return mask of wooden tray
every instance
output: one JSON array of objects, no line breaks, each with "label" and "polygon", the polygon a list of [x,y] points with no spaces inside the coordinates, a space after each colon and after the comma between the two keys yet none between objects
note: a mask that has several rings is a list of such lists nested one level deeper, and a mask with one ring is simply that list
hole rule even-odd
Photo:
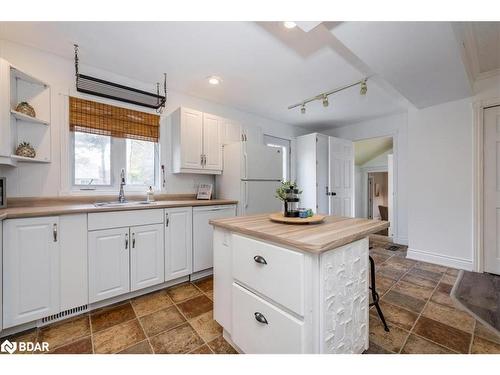
[{"label": "wooden tray", "polygon": [[316,214],[311,217],[306,218],[292,217],[284,217],[282,213],[278,212],[280,213],[273,213],[269,215],[269,217],[272,221],[277,222],[289,224],[299,224],[297,225],[306,224],[315,224],[320,223],[324,220],[326,216],[324,215],[320,215]]}]

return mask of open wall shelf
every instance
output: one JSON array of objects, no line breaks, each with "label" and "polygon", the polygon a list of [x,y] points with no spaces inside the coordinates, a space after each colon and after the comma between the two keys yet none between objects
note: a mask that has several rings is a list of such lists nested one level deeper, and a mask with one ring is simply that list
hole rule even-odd
[{"label": "open wall shelf", "polygon": [[[51,88],[46,82],[0,58],[0,164],[14,166],[19,162],[42,163],[50,163],[51,157]],[[15,155],[16,147],[23,142],[28,142],[33,146],[36,152],[36,158],[25,158]],[[31,117],[15,110],[20,102],[28,102],[34,109],[37,117]]]},{"label": "open wall shelf", "polygon": [[39,119],[35,117],[32,117],[14,110],[11,110],[11,114],[13,115],[16,120],[39,124],[48,126],[50,122],[43,120]]}]

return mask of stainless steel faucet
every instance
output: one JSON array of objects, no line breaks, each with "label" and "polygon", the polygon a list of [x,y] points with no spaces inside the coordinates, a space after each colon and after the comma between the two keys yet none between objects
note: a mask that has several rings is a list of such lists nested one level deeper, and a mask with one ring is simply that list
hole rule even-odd
[{"label": "stainless steel faucet", "polygon": [[125,203],[126,201],[123,187],[126,184],[125,179],[125,171],[122,167],[121,171],[121,175],[120,178],[121,178],[119,194],[118,201],[121,203]]}]

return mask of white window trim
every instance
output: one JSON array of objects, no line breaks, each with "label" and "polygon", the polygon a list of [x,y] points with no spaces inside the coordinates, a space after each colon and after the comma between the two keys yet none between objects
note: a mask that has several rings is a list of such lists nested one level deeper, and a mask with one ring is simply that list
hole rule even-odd
[{"label": "white window trim", "polygon": [[[126,168],[126,138],[121,138],[111,137],[111,147],[110,153],[111,157],[110,164],[111,177],[110,175],[111,185],[78,185],[74,184],[74,174],[75,170],[74,159],[75,140],[74,136],[74,132],[70,131],[69,138],[69,183],[71,195],[91,195],[108,194],[112,192],[118,192],[119,188],[120,174],[122,168]],[[155,167],[154,183],[153,187],[156,191],[160,191],[160,166],[159,143],[155,143],[154,159]],[[125,184],[124,189],[125,193],[144,193],[148,189],[150,185],[131,185]]]}]

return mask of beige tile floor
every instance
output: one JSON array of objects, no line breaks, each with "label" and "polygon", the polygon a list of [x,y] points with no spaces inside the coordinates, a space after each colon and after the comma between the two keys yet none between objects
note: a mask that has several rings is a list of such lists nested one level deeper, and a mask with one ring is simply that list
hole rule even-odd
[{"label": "beige tile floor", "polygon": [[[129,354],[162,353],[190,353],[194,354],[235,353],[234,349],[222,338],[222,329],[213,319],[213,282],[211,277],[192,283],[186,283],[143,296],[38,329],[28,331],[9,338],[15,341],[49,342],[52,353],[124,353]],[[381,306],[390,327],[390,333],[385,332],[375,310],[370,310],[370,347],[366,353],[500,353],[500,337],[495,335],[469,315],[455,307],[449,295],[459,271],[448,268],[406,259],[406,248],[393,251],[385,249],[389,244],[376,235],[371,241],[373,248],[370,252],[376,263],[377,288],[381,298]]]}]

